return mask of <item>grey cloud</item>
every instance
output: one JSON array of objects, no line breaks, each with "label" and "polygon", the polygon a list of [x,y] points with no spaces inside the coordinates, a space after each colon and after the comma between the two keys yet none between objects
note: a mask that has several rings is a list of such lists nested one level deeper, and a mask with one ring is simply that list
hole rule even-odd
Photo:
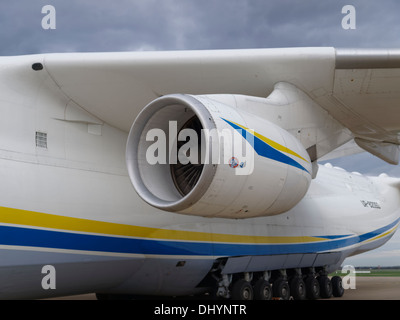
[{"label": "grey cloud", "polygon": [[[89,0],[83,1],[41,0],[35,1],[21,0],[17,2],[4,2],[0,4],[0,19],[2,26],[0,33],[1,46],[0,54],[7,55],[46,52],[85,51],[118,51],[150,49],[155,50],[240,48],[311,46],[366,47],[391,47],[400,45],[400,23],[396,22],[399,5],[395,0],[389,0],[377,2],[370,0],[352,0],[357,10],[357,29],[346,31],[341,28],[341,8],[349,2],[345,0],[334,1],[306,0],[302,1],[288,0],[275,1],[255,0],[125,0],[111,2]],[[42,14],[40,9],[47,4],[53,5],[57,11],[57,30],[42,30],[41,25]]]}]

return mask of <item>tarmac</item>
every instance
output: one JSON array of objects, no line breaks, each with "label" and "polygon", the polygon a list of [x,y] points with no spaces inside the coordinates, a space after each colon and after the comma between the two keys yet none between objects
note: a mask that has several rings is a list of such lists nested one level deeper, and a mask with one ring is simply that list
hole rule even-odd
[{"label": "tarmac", "polygon": [[[339,298],[330,297],[330,300],[400,300],[400,277],[357,277],[354,286],[356,287],[353,289],[346,289],[343,296]],[[48,300],[96,300],[95,294],[86,294],[82,295],[78,295],[56,298]]]},{"label": "tarmac", "polygon": [[333,300],[400,300],[400,277],[366,277],[357,277],[355,284],[355,289],[349,289],[345,290],[343,297],[339,298],[330,298]]}]

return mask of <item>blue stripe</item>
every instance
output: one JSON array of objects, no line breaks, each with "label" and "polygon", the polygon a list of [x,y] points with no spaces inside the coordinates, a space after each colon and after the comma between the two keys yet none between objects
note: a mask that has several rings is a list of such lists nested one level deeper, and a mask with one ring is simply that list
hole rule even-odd
[{"label": "blue stripe", "polygon": [[62,249],[96,251],[120,253],[154,254],[183,255],[208,255],[212,253],[212,244],[157,240],[137,239],[84,234],[25,228],[5,226],[0,226],[0,244],[5,245],[27,246]]},{"label": "blue stripe", "polygon": [[247,140],[254,149],[258,155],[267,158],[283,163],[287,164],[305,171],[308,172],[306,169],[297,162],[269,145],[263,141],[246,130],[245,130],[233,123],[225,119],[221,118],[236,130],[240,134],[241,134],[244,139]]},{"label": "blue stripe", "polygon": [[11,226],[0,226],[0,244],[4,245],[37,247],[63,249],[120,253],[143,254],[174,255],[230,256],[253,255],[292,254],[293,253],[309,253],[333,250],[338,249],[359,243],[379,235],[394,227],[399,222],[399,218],[396,221],[386,226],[361,235],[343,239],[339,239],[317,242],[295,244],[251,244],[217,243],[177,241],[142,239],[124,238],[117,237],[85,234],[15,227]]},{"label": "blue stripe", "polygon": [[344,238],[352,236],[353,235],[349,234],[347,235],[327,235],[321,236],[321,238],[332,239],[337,239]]}]

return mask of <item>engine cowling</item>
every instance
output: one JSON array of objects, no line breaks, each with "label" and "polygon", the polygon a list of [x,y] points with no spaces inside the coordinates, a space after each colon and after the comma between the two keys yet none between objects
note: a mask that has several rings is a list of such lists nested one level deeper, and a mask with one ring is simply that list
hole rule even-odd
[{"label": "engine cowling", "polygon": [[245,218],[280,214],[292,208],[303,198],[309,187],[311,179],[311,163],[308,153],[297,139],[285,130],[266,120],[247,112],[227,105],[209,96],[196,96],[177,94],[159,98],[148,104],[137,117],[133,124],[128,137],[126,156],[128,170],[133,186],[140,197],[149,204],[159,209],[184,214],[208,217]]}]

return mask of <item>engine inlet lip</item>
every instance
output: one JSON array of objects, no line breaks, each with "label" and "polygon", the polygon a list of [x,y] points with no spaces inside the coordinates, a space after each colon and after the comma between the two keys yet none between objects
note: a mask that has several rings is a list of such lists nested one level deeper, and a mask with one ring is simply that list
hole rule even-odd
[{"label": "engine inlet lip", "polygon": [[[203,171],[197,183],[189,193],[176,201],[167,201],[156,196],[146,187],[141,177],[138,159],[138,147],[141,135],[147,123],[155,113],[166,106],[179,104],[187,107],[191,109],[199,119],[204,129],[211,129],[215,128],[215,124],[211,115],[205,106],[193,96],[184,94],[171,94],[159,98],[149,103],[138,115],[128,135],[126,150],[126,162],[130,179],[136,191],[141,198],[149,204],[159,209],[176,212],[181,211],[188,208],[198,201],[204,195],[211,183],[217,170],[217,166],[210,163],[203,166]],[[209,152],[211,152],[211,145],[209,145]]]}]

